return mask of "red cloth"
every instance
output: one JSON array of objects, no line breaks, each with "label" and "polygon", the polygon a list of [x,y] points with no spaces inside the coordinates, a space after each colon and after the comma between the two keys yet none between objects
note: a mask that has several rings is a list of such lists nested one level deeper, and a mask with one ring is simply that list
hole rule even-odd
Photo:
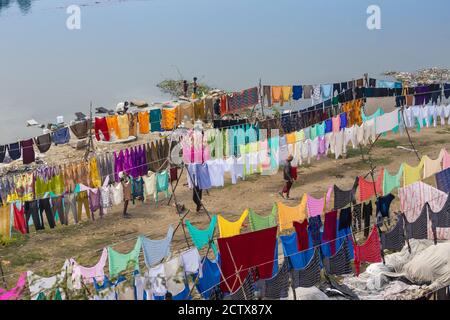
[{"label": "red cloth", "polygon": [[106,118],[95,118],[95,125],[94,123],[95,134],[97,141],[100,141],[99,131],[101,131],[104,137],[105,141],[109,141],[110,139]]},{"label": "red cloth", "polygon": [[[358,177],[358,181],[360,197],[360,202],[363,202],[372,198],[375,197],[374,184],[370,178],[370,181],[366,180],[362,177]],[[384,169],[381,169],[375,182],[375,186],[378,197],[383,195],[383,183]]]},{"label": "red cloth", "polygon": [[293,221],[293,225],[296,231],[297,237],[297,245],[299,252],[301,252],[306,251],[309,247],[308,230],[307,232],[308,224],[308,220],[306,219],[302,222]]},{"label": "red cloth", "polygon": [[363,245],[359,246],[355,243],[353,239],[352,239],[354,251],[354,260],[356,275],[358,276],[360,272],[360,264],[364,262],[375,263],[382,262],[380,238],[379,237],[377,227],[374,225],[371,233],[366,241]]},{"label": "red cloth", "polygon": [[260,279],[267,279],[272,277],[277,231],[278,226],[270,228],[226,238],[218,238],[218,243],[221,262],[221,266],[223,277],[220,285],[222,292],[229,292],[228,286],[234,293],[240,286],[240,282],[236,270],[242,270],[238,273],[242,282],[243,282],[251,268],[256,269]]},{"label": "red cloth", "polygon": [[170,170],[170,179],[171,183],[172,181],[176,181],[178,177],[178,168],[176,167],[171,167]]},{"label": "red cloth", "polygon": [[222,95],[220,99],[220,112],[221,116],[225,115],[226,114],[228,110],[227,105],[227,95]]},{"label": "red cloth", "polygon": [[292,179],[297,180],[298,176],[297,171],[297,167],[291,167],[291,175]]},{"label": "red cloth", "polygon": [[330,245],[331,255],[334,255],[336,252],[336,247],[337,227],[337,211],[331,211],[325,215],[324,230],[322,238],[322,243],[324,244],[325,243]]},{"label": "red cloth", "polygon": [[18,231],[23,234],[26,234],[27,232],[26,224],[24,214],[24,207],[23,205],[20,211],[16,206],[16,204],[13,205],[14,217],[14,228]]}]

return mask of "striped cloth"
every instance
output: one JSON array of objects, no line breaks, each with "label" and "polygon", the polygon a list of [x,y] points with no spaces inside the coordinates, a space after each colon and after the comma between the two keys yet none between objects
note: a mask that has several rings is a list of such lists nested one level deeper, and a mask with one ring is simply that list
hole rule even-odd
[{"label": "striped cloth", "polygon": [[417,219],[413,222],[406,221],[406,233],[407,239],[426,239],[428,238],[427,233],[427,223],[428,219],[427,218],[427,214],[428,204],[425,204],[422,209],[421,213]]},{"label": "striped cloth", "polygon": [[446,193],[450,193],[450,168],[445,170],[444,170],[436,174],[435,179],[436,177],[436,185],[439,190],[444,192]]},{"label": "striped cloth", "polygon": [[300,287],[307,288],[312,287],[320,282],[321,276],[321,271],[319,251],[318,249],[314,249],[314,254],[311,259],[305,267],[305,268],[297,270],[292,270],[291,274],[292,280],[292,285],[294,289]]},{"label": "striped cloth", "polygon": [[335,275],[342,275],[349,274],[353,271],[350,264],[351,260],[350,255],[348,249],[347,241],[343,241],[343,242],[340,248],[336,253],[336,254],[330,257],[325,257],[323,260],[323,264],[325,269],[328,274]]},{"label": "striped cloth", "polygon": [[242,283],[242,285],[233,293],[227,296],[224,300],[230,300],[234,301],[239,300],[254,300],[255,298],[255,284],[253,278],[253,273],[251,272],[250,271]]},{"label": "striped cloth", "polygon": [[228,104],[228,113],[232,113],[240,110],[246,108],[251,107],[258,104],[258,87],[247,89],[240,92],[235,92],[227,96]]},{"label": "striped cloth", "polygon": [[350,190],[345,191],[340,189],[338,186],[334,185],[334,210],[337,210],[345,207],[354,201],[355,199],[356,186],[355,186]]},{"label": "striped cloth", "polygon": [[171,224],[168,229],[166,237],[164,239],[156,240],[152,240],[143,236],[141,238],[142,247],[144,254],[145,262],[148,268],[150,268],[161,262],[164,258],[170,254],[170,247],[173,235],[174,230]]},{"label": "striped cloth", "polygon": [[[434,212],[431,208],[427,202],[426,206],[428,209],[429,216],[431,221],[434,240],[436,244],[438,239],[438,235],[437,228],[450,228],[450,197],[448,197],[446,202],[443,207],[439,212]],[[450,239],[445,239],[439,238],[439,240],[448,240]]]},{"label": "striped cloth", "polygon": [[289,289],[289,264],[288,259],[285,259],[282,266],[277,274],[272,278],[264,281],[264,298],[274,300],[278,300],[282,298],[287,298]]},{"label": "striped cloth", "polygon": [[382,249],[384,250],[397,251],[401,251],[404,245],[405,241],[405,234],[404,221],[403,214],[399,214],[397,222],[394,228],[388,232],[382,233],[381,236],[381,241]]},{"label": "striped cloth", "polygon": [[360,267],[361,263],[365,262],[372,263],[377,263],[382,261],[381,252],[381,248],[380,239],[378,233],[377,227],[374,225],[370,235],[364,244],[360,246],[355,243],[353,239],[352,240],[354,249],[354,253],[355,257],[354,262],[356,275],[358,276],[360,272]]}]

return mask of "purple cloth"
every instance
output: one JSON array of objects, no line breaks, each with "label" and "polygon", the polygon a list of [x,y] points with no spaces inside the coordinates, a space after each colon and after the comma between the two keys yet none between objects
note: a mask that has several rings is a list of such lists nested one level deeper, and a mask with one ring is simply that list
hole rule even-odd
[{"label": "purple cloth", "polygon": [[137,178],[139,174],[138,170],[139,168],[139,166],[137,154],[136,147],[132,147],[131,149],[130,147],[130,152],[131,166],[130,171],[131,175],[133,178]]},{"label": "purple cloth", "polygon": [[347,114],[348,113],[344,112],[340,114],[340,129],[346,128],[347,126]]},{"label": "purple cloth", "polygon": [[126,149],[124,153],[124,161],[123,170],[129,175],[131,175],[131,170],[133,166],[132,163],[132,161],[130,153],[128,149]]},{"label": "purple cloth", "polygon": [[211,183],[207,164],[196,164],[196,172],[197,176],[196,176],[198,188],[202,190],[206,190],[211,188]]},{"label": "purple cloth", "polygon": [[415,105],[422,105],[428,103],[431,99],[431,93],[426,93],[431,91],[429,87],[430,86],[419,86],[415,88],[416,95],[415,96]]},{"label": "purple cloth", "polygon": [[115,151],[114,154],[114,158],[115,162],[114,166],[115,170],[115,181],[118,182],[120,181],[119,174],[119,172],[123,171],[124,161],[124,156],[122,151],[120,151],[118,155]]},{"label": "purple cloth", "polygon": [[440,172],[435,175],[436,179],[436,184],[438,189],[446,193],[450,193],[450,168]]},{"label": "purple cloth", "polygon": [[145,149],[143,145],[140,145],[139,148],[140,167],[141,176],[142,176],[146,175],[148,171],[146,155]]},{"label": "purple cloth", "polygon": [[103,215],[103,210],[101,206],[101,198],[100,191],[98,188],[96,193],[95,191],[89,190],[89,197],[88,195],[90,209],[93,219],[94,217],[94,212],[100,209],[100,217],[104,216]]},{"label": "purple cloth", "polygon": [[325,155],[326,153],[326,148],[325,150],[326,145],[325,141],[325,137],[319,137],[318,140],[319,144],[318,151],[318,158],[320,158],[320,155]]}]

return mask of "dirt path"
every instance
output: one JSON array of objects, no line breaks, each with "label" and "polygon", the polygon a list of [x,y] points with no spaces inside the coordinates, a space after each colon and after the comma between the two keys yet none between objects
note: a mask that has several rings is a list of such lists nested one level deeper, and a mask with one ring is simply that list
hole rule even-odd
[{"label": "dirt path", "polygon": [[[0,248],[0,256],[3,261],[3,270],[9,285],[14,284],[18,277],[17,272],[32,270],[42,275],[50,275],[58,272],[66,258],[74,257],[78,262],[87,266],[97,263],[102,247],[118,243],[114,248],[119,251],[126,252],[134,246],[137,235],[143,234],[155,240],[165,236],[169,224],[178,225],[179,219],[172,201],[172,206],[167,206],[167,200],[161,200],[157,207],[154,202],[143,203],[138,202],[130,207],[129,212],[133,215],[132,219],[122,219],[121,214],[121,207],[116,207],[109,211],[104,218],[63,227],[59,226],[52,230],[47,229],[41,232],[23,236],[19,235],[15,242],[5,247]],[[335,160],[328,158],[317,161],[312,161],[310,165],[300,168],[298,182],[295,182],[291,194],[294,200],[282,200],[277,194],[282,185],[282,177],[280,172],[273,176],[263,176],[255,175],[233,186],[227,176],[225,188],[209,190],[209,194],[203,193],[204,204],[212,214],[222,214],[228,219],[232,220],[240,215],[246,208],[251,208],[258,214],[265,215],[270,213],[274,202],[282,201],[291,206],[297,205],[305,192],[320,198],[331,185],[336,184],[343,189],[350,189],[356,176],[368,173],[369,165],[361,161],[359,150],[354,150],[350,147],[346,159]],[[402,136],[389,134],[378,142],[372,153],[375,164],[386,168],[392,174],[397,172],[401,163],[405,161],[413,166],[419,163],[413,152],[398,149],[397,145],[410,148],[406,135]],[[434,160],[443,146],[450,151],[450,128],[438,128],[425,129],[420,133],[412,133],[412,138],[421,156],[427,154]],[[191,211],[187,218],[195,225],[202,228],[207,226],[209,221],[205,213],[199,214],[195,213],[195,206],[192,200],[192,191],[182,184],[187,183],[185,174],[181,179],[176,193],[178,201],[185,204]],[[181,227],[174,236],[173,251],[179,251],[187,247]],[[397,197],[392,204],[392,211],[399,209],[399,202]],[[429,178],[425,182],[435,185],[434,178]],[[248,226],[242,232],[249,231]]]}]

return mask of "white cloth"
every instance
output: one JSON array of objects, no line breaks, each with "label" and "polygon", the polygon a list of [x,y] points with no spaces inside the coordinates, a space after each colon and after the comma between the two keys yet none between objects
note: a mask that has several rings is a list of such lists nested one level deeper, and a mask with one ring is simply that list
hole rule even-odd
[{"label": "white cloth", "polygon": [[186,274],[195,274],[200,270],[200,277],[202,277],[202,273],[200,269],[201,261],[201,258],[197,248],[193,248],[188,250],[182,253],[181,252],[181,257],[183,265],[184,271],[185,269]]},{"label": "white cloth", "polygon": [[224,172],[229,172],[231,177],[232,183],[232,184],[236,184],[237,182],[237,161],[235,157],[229,157],[231,158],[227,158],[223,163],[224,168]]},{"label": "white cloth", "polygon": [[444,108],[444,117],[447,118],[448,118],[448,124],[450,124],[450,104],[446,106],[444,106],[443,110]]},{"label": "white cloth", "polygon": [[156,197],[156,174],[152,172],[149,176],[144,176],[142,177],[144,182],[144,195],[146,199],[151,196],[154,198]]},{"label": "white cloth", "polygon": [[311,158],[315,158],[318,157],[319,145],[319,141],[317,136],[315,139],[311,141],[310,146]]},{"label": "white cloth", "polygon": [[391,131],[396,127],[397,127],[399,123],[398,118],[398,110],[394,110],[394,111],[385,114],[377,118],[376,123],[376,135],[381,134],[386,132]]},{"label": "white cloth", "polygon": [[310,161],[310,147],[311,141],[312,140],[308,139],[303,142],[302,143],[301,156],[303,160],[307,160],[309,165]]},{"label": "white cloth", "polygon": [[364,131],[364,140],[366,144],[370,142],[374,142],[376,138],[376,130],[375,119],[371,119],[363,123]]},{"label": "white cloth", "polygon": [[156,266],[149,269],[148,272],[148,277],[151,290],[155,296],[163,296],[167,293],[167,289],[164,283],[165,283],[165,271],[164,264],[161,264]]},{"label": "white cloth", "polygon": [[222,159],[217,159],[215,160],[210,160],[205,163],[207,163],[209,176],[210,176],[211,186],[216,187],[223,187],[224,185],[224,172],[225,168],[224,165],[224,160]]},{"label": "white cloth", "polygon": [[[34,272],[30,271],[27,272],[27,277],[28,285],[30,292],[32,301],[38,298],[39,293],[43,292],[47,296],[51,294],[51,291],[56,289],[60,285],[61,285],[66,275],[66,272],[70,274],[69,270],[70,264],[69,260],[66,260],[63,265],[62,270],[59,274],[49,277],[41,277],[35,274]],[[64,301],[65,295],[63,290],[60,290],[61,296]]]},{"label": "white cloth", "polygon": [[344,130],[340,130],[342,131],[336,132],[334,133],[335,145],[335,159],[337,159],[341,156],[343,152],[344,138]]},{"label": "white cloth", "polygon": [[121,183],[117,183],[116,185],[112,186],[111,190],[110,188],[111,196],[111,197],[113,205],[118,205],[122,203],[123,201],[123,187]]},{"label": "white cloth", "polygon": [[[328,154],[328,151],[331,150],[331,140],[333,137],[333,133],[331,132],[325,134],[325,146],[326,154]],[[332,153],[334,153],[334,150],[332,150]]]},{"label": "white cloth", "polygon": [[168,261],[164,263],[164,266],[166,282],[167,290],[174,296],[180,293],[185,289],[186,285],[184,277],[184,274],[182,266],[181,258],[179,256],[175,258]]}]

